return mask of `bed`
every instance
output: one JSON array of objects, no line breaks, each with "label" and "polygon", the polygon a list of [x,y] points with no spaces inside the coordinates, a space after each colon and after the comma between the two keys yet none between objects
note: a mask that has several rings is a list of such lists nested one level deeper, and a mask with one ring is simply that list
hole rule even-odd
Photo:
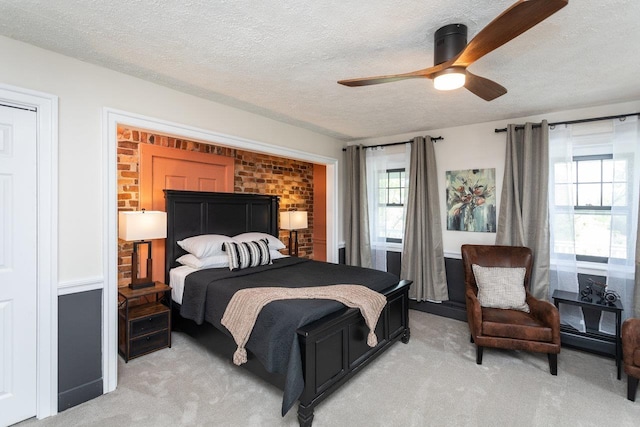
[{"label": "bed", "polygon": [[[263,308],[247,346],[247,362],[241,366],[283,390],[282,415],[287,412],[292,403],[298,402],[297,414],[300,426],[311,426],[316,406],[384,351],[398,341],[408,343],[410,336],[408,321],[408,291],[411,281],[390,281],[386,273],[347,266],[295,258],[273,260],[273,265],[252,268],[239,272],[200,270],[189,275],[189,270],[181,270],[184,281],[184,297],[174,298],[173,329],[182,331],[199,340],[212,350],[231,361],[237,347],[235,342],[213,313],[220,308],[215,301],[226,298],[218,295],[207,302],[200,303],[201,313],[193,309],[195,289],[202,285],[204,295],[220,283],[224,283],[224,290],[234,286],[242,288],[245,282],[273,283],[290,278],[301,282],[303,276],[311,276],[316,284],[353,283],[357,279],[386,296],[387,300],[375,330],[379,344],[372,348],[367,345],[368,328],[358,309],[348,308],[335,301],[296,301],[295,307],[311,308],[319,316],[307,318],[290,331],[291,344],[287,334],[275,334],[290,346],[285,361],[262,353],[263,347],[273,347],[272,336],[260,344],[259,322],[263,316],[286,319],[280,311],[289,301],[276,301]],[[165,280],[170,284],[171,270],[180,271],[176,259],[186,253],[176,242],[188,237],[205,234],[221,234],[232,236],[246,232],[263,232],[278,237],[278,196],[165,190],[168,229],[166,245]],[[336,278],[347,281],[335,282]]]}]

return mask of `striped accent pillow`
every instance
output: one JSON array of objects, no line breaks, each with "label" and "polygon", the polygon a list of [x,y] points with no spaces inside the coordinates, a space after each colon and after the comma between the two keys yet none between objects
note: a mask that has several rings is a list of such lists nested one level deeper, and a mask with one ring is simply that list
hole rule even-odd
[{"label": "striped accent pillow", "polygon": [[259,239],[261,240],[246,242],[239,242],[229,241],[223,243],[223,248],[227,253],[229,260],[229,267],[231,271],[262,265],[272,264],[267,239]]}]

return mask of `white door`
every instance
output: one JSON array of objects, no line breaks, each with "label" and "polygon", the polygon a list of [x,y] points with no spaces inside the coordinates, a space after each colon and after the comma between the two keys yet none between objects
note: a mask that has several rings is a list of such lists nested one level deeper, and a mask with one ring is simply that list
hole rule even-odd
[{"label": "white door", "polygon": [[9,425],[36,415],[36,274],[37,268],[36,233],[36,112],[0,105],[0,425]]}]

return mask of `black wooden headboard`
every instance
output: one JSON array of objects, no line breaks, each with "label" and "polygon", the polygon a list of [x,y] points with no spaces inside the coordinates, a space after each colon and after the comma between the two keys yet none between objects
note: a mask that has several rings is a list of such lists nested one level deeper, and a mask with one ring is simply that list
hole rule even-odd
[{"label": "black wooden headboard", "polygon": [[169,284],[169,271],[178,265],[175,260],[186,252],[175,243],[187,237],[204,234],[221,234],[232,236],[245,232],[264,232],[278,237],[278,219],[279,197],[267,195],[168,190],[164,190],[166,202],[167,222],[167,232],[165,260],[165,281]]}]

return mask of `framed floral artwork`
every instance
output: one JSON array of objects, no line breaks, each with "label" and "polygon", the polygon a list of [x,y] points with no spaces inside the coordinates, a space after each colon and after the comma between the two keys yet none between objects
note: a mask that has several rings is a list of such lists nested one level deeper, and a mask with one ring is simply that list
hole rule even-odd
[{"label": "framed floral artwork", "polygon": [[496,232],[495,168],[490,169],[476,169],[453,171],[446,171],[447,229],[448,230],[478,232]]}]

